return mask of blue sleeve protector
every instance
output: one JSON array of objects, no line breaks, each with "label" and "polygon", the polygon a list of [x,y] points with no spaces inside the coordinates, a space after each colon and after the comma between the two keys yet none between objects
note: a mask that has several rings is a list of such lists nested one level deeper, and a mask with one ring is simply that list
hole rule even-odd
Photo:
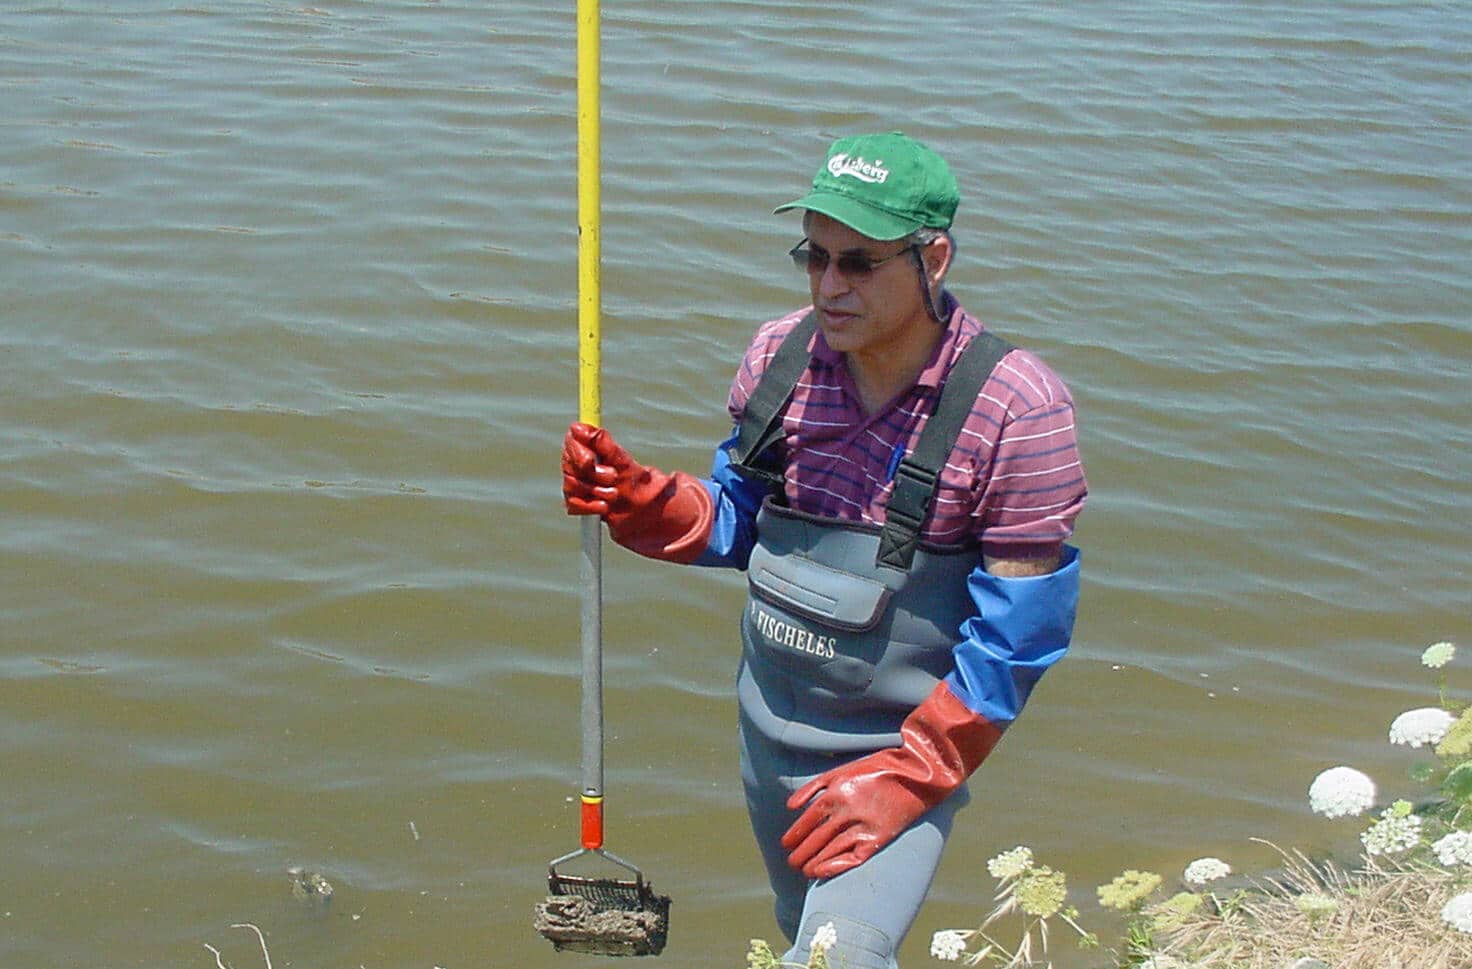
[{"label": "blue sleeve protector", "polygon": [[724,567],[745,569],[756,540],[755,519],[767,492],[765,484],[745,478],[731,463],[727,449],[736,443],[738,433],[734,430],[731,436],[716,447],[711,476],[703,481],[713,501],[716,512],[706,550],[691,564],[701,566]]},{"label": "blue sleeve protector", "polygon": [[961,626],[962,639],[953,649],[955,669],[945,677],[951,692],[970,709],[1003,730],[1020,714],[1035,683],[1066,652],[1071,638],[1079,595],[1079,551],[1065,544],[1059,567],[1051,574],[1029,577],[998,577],[978,566],[968,578],[968,589],[979,611]]}]

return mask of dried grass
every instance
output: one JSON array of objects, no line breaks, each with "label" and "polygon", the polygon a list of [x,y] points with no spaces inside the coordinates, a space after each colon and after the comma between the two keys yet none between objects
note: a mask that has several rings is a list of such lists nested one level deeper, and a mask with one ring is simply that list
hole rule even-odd
[{"label": "dried grass", "polygon": [[[1254,889],[1222,904],[1220,910],[1192,916],[1175,929],[1154,939],[1160,953],[1177,958],[1192,969],[1284,969],[1303,957],[1313,957],[1337,969],[1469,969],[1472,965],[1472,936],[1454,930],[1439,917],[1443,904],[1457,892],[1454,873],[1427,864],[1390,868],[1368,859],[1364,868],[1351,872],[1330,863],[1314,863],[1300,852],[1289,853],[1263,841],[1279,852],[1286,864],[1276,876],[1254,880]],[[1297,900],[1312,893],[1328,896],[1338,904],[1333,911],[1313,916],[1302,911]]]}]

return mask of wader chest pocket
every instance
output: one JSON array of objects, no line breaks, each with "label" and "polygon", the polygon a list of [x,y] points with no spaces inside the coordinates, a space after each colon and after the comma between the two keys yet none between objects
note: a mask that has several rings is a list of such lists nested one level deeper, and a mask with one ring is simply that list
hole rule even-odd
[{"label": "wader chest pocket", "polygon": [[797,555],[778,556],[759,546],[753,550],[748,567],[748,578],[754,594],[773,604],[828,627],[850,632],[862,632],[872,629],[882,616],[892,591],[881,582],[837,569]]},{"label": "wader chest pocket", "polygon": [[753,552],[747,571],[752,594],[745,619],[747,639],[756,652],[772,663],[817,685],[838,693],[851,694],[867,690],[873,681],[875,668],[886,647],[887,636],[875,630],[885,614],[892,592],[885,584],[792,554],[777,556],[759,546]]}]

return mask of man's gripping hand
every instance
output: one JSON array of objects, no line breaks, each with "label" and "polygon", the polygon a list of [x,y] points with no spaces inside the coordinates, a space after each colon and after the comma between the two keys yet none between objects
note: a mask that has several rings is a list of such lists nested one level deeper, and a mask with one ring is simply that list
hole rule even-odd
[{"label": "man's gripping hand", "polygon": [[565,436],[561,458],[564,502],[569,515],[598,515],[608,524],[610,536],[619,544],[647,557],[683,563],[693,562],[707,546],[715,514],[714,501],[702,481],[682,472],[667,473],[638,464],[613,438],[607,430],[575,421]]},{"label": "man's gripping hand", "polygon": [[608,515],[610,502],[617,499],[618,470],[615,460],[627,468],[633,462],[607,431],[576,421],[569,428],[564,440],[561,462],[563,478],[563,495],[568,515]]}]

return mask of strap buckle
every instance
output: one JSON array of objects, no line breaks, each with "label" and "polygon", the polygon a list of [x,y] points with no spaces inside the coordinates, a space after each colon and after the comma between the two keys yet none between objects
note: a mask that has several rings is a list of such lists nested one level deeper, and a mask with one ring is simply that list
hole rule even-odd
[{"label": "strap buckle", "polygon": [[922,524],[938,482],[938,473],[914,462],[907,456],[899,463],[894,476],[894,487],[887,507],[887,518],[899,518],[899,523],[911,529],[918,529]]}]

